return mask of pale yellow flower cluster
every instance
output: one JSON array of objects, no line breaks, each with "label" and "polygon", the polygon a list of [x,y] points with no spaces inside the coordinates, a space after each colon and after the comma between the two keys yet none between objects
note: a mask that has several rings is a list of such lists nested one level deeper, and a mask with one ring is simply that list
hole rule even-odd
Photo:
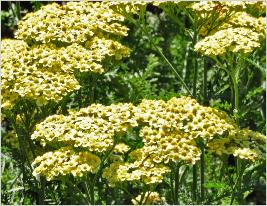
[{"label": "pale yellow flower cluster", "polygon": [[190,8],[194,11],[198,13],[203,17],[201,18],[207,17],[209,12],[216,12],[214,13],[226,12],[232,10],[240,10],[245,8],[246,4],[245,2],[239,1],[227,1],[217,2],[209,0],[207,1],[202,1],[195,3],[189,5],[188,8]]},{"label": "pale yellow flower cluster", "polygon": [[[55,3],[44,6],[36,12],[27,14],[23,20],[19,22],[19,28],[16,33],[16,38],[22,40],[12,40],[6,39],[2,41],[1,53],[2,55],[2,92],[3,102],[2,107],[9,108],[20,97],[36,100],[38,105],[44,105],[51,101],[59,101],[70,92],[80,89],[80,86],[74,75],[75,72],[86,72],[103,73],[105,70],[102,65],[103,60],[108,56],[119,60],[130,55],[130,49],[114,39],[116,35],[127,36],[127,28],[119,23],[125,18],[111,9],[108,2],[69,2],[61,6]],[[116,36],[116,39],[120,38]]]},{"label": "pale yellow flower cluster", "polygon": [[234,28],[237,27],[244,27],[249,28],[253,31],[262,34],[264,38],[266,26],[266,19],[265,17],[261,17],[257,18],[252,16],[249,14],[245,12],[237,12],[230,18],[228,22],[219,27],[219,31],[221,29],[232,27]]},{"label": "pale yellow flower cluster", "polygon": [[124,17],[110,9],[110,4],[107,2],[92,2],[83,1],[79,2],[69,2],[62,6],[55,3],[44,6],[38,11],[33,13],[29,13],[24,17],[22,22],[18,24],[18,30],[15,35],[18,39],[22,39],[27,41],[35,41],[43,43],[57,42],[68,43],[77,43],[82,44],[89,40],[94,36],[98,36],[105,32],[117,35],[127,36],[128,28],[118,23],[124,20]]},{"label": "pale yellow flower cluster", "polygon": [[132,199],[132,203],[135,205],[156,205],[161,204],[165,202],[165,198],[164,197],[160,197],[160,194],[157,192],[149,192],[151,191],[148,192],[139,194],[136,198]]},{"label": "pale yellow flower cluster", "polygon": [[129,151],[130,149],[131,148],[127,145],[123,143],[119,143],[118,145],[117,143],[113,151],[113,152],[119,154],[123,154]]},{"label": "pale yellow flower cluster", "polygon": [[140,181],[144,182],[146,184],[153,184],[162,182],[163,178],[163,175],[171,171],[170,170],[167,166],[166,166],[162,164],[156,164],[158,165],[153,164],[151,160],[146,158],[142,161],[144,162],[139,161],[133,162],[135,163],[121,162],[117,162],[111,163],[109,167],[105,168],[102,177],[108,179],[110,187],[114,187],[117,183],[127,181],[131,181],[135,182]]},{"label": "pale yellow flower cluster", "polygon": [[[45,104],[50,100],[57,101],[61,100],[63,96],[72,91],[80,88],[78,81],[75,78],[73,74],[62,72],[64,71],[55,71],[55,69],[59,70],[62,68],[52,68],[51,70],[39,67],[38,63],[33,63],[33,61],[39,61],[38,57],[38,53],[31,51],[27,45],[24,41],[16,40],[4,39],[1,44],[2,66],[2,93],[1,97],[3,102],[2,107],[7,108],[11,106],[13,102],[20,97],[33,99],[37,101],[37,104],[41,105]],[[55,59],[54,63],[57,61]],[[42,52],[42,50],[38,50]]]},{"label": "pale yellow flower cluster", "polygon": [[242,159],[244,159],[254,161],[259,159],[265,156],[266,152],[265,143],[266,145],[266,137],[263,135],[257,132],[252,131],[248,129],[244,129],[240,130],[232,131],[227,137],[213,140],[207,144],[208,148],[208,152],[209,151],[216,154],[220,156],[220,155],[227,154],[227,155],[232,154]]},{"label": "pale yellow flower cluster", "polygon": [[[241,2],[202,2],[193,4],[192,9],[197,12],[202,12],[203,9],[207,13],[199,13],[200,17],[204,19],[201,20],[204,22],[199,32],[203,36],[207,36],[195,45],[195,50],[205,55],[210,56],[224,55],[229,52],[238,53],[249,53],[260,46],[262,41],[265,37],[265,32],[266,26],[265,17],[259,17],[257,18],[252,16],[248,13],[244,11],[246,11],[247,6],[252,5],[245,2],[239,1]],[[203,8],[200,6],[201,4]],[[236,8],[240,7],[240,9]],[[214,17],[213,12],[215,15]]]},{"label": "pale yellow flower cluster", "polygon": [[76,176],[80,177],[84,175],[84,173],[90,172],[91,173],[96,173],[97,169],[101,162],[99,157],[87,151],[76,151],[69,147],[63,147],[58,150],[52,152],[48,152],[43,155],[36,158],[32,164],[35,168],[32,175],[36,176],[40,175],[45,176],[48,181],[70,174],[76,177]]},{"label": "pale yellow flower cluster", "polygon": [[[109,158],[110,166],[104,169],[103,177],[108,179],[110,185],[114,186],[118,183],[128,181],[141,181],[147,184],[153,184],[162,182],[164,175],[170,172],[169,165],[174,163],[191,164],[195,164],[200,158],[200,153],[199,144],[206,145],[209,151],[218,155],[225,154],[233,154],[243,159],[254,160],[264,157],[265,151],[264,146],[265,140],[265,136],[249,130],[240,130],[232,119],[225,113],[209,107],[202,106],[195,100],[189,97],[183,97],[179,98],[173,98],[168,101],[156,100],[143,100],[139,105],[125,104],[120,103],[115,105],[106,106],[99,104],[95,104],[77,111],[70,111],[69,116],[59,115],[49,116],[45,121],[36,126],[36,131],[33,133],[32,138],[40,141],[43,145],[47,144],[52,145],[66,145],[70,144],[77,148],[82,148],[99,155],[104,152],[109,152],[113,147],[113,154]],[[142,148],[134,149],[129,154],[130,146],[123,143],[123,138],[129,128],[140,126],[140,137],[142,137],[143,144]]]},{"label": "pale yellow flower cluster", "polygon": [[[71,112],[71,114],[67,116],[61,115],[54,115],[49,117],[44,121],[36,126],[36,130],[32,135],[32,139],[39,140],[42,145],[50,144],[51,145],[60,142],[66,145],[71,144],[75,147],[79,147],[86,148],[90,151],[95,152],[104,152],[110,149],[114,143],[114,136],[119,136],[123,134],[131,127],[137,126],[137,122],[131,118],[135,115],[132,110],[133,106],[132,104],[120,104],[108,106],[104,106],[99,104],[94,104],[89,107],[84,108],[77,112]],[[117,152],[122,152],[128,149],[121,145],[116,147]]]},{"label": "pale yellow flower cluster", "polygon": [[250,7],[251,8],[252,7],[258,10],[264,10],[266,6],[266,1],[257,1],[259,0],[251,1],[245,1],[247,0],[241,1],[234,1],[230,0],[226,1],[218,1],[206,0],[208,1],[203,1],[197,2],[190,4],[189,2],[188,7],[189,9],[190,7],[193,11],[198,13],[203,18],[208,16],[215,12],[215,13],[219,13],[224,14],[222,13],[231,12],[227,14],[230,15],[229,14],[234,11],[238,11],[245,10]]},{"label": "pale yellow flower cluster", "polygon": [[110,6],[114,11],[119,13],[126,17],[133,14],[136,14],[146,7],[148,3],[152,3],[154,1],[135,0],[133,1],[116,1],[110,2]]},{"label": "pale yellow flower cluster", "polygon": [[262,34],[255,32],[248,28],[245,28],[242,27],[238,28],[230,28],[217,31],[215,34],[206,37],[195,45],[195,50],[208,56],[212,56],[223,55],[229,52],[238,53],[238,52],[243,53],[249,53],[261,46],[260,42],[262,41]]}]

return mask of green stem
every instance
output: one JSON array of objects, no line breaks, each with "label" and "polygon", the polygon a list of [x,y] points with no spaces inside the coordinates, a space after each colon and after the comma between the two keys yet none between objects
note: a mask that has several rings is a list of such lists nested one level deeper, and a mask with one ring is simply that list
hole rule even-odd
[{"label": "green stem", "polygon": [[174,183],[173,178],[173,172],[171,172],[170,177],[170,182],[171,192],[172,204],[175,204],[175,197],[174,190],[173,181]]},{"label": "green stem", "polygon": [[241,166],[241,162],[242,160],[238,158],[237,159],[237,171],[240,175],[240,177],[237,184],[238,197],[239,201],[241,200],[242,196],[242,181],[243,171],[241,167],[243,166]]},{"label": "green stem", "polygon": [[236,111],[237,112],[238,112],[239,106],[239,97],[238,84],[236,80],[236,79],[233,78],[233,82],[234,92],[234,107]]},{"label": "green stem", "polygon": [[[232,205],[235,198],[237,196],[239,201],[240,201],[242,192],[242,176],[244,171],[241,167],[241,160],[237,158],[237,178],[233,188],[231,198],[230,205]],[[236,194],[237,193],[239,194]]]},{"label": "green stem", "polygon": [[16,11],[18,20],[22,19],[21,18],[21,11],[20,2],[16,2]]},{"label": "green stem", "polygon": [[91,202],[90,195],[90,190],[88,186],[87,182],[89,182],[88,177],[88,175],[86,175],[84,182],[85,189],[87,197],[89,201],[90,202]]},{"label": "green stem", "polygon": [[[140,18],[142,22],[138,24],[135,20],[132,20],[133,23],[137,26],[139,26],[148,37],[148,39],[150,43],[159,54],[164,60],[171,69],[181,82],[183,86],[186,90],[188,93],[188,94],[192,96],[192,94],[190,90],[186,84],[183,80],[183,79],[179,74],[174,67],[167,58],[158,47],[158,45],[157,47],[153,41],[153,38],[148,31],[146,26],[145,17],[145,12],[141,12],[140,17]],[[140,25],[144,24],[142,25],[144,26],[140,26]]]},{"label": "green stem", "polygon": [[92,184],[90,184],[91,204],[94,204],[95,203],[94,198],[94,186],[96,182],[97,179],[98,181],[101,172],[104,166],[106,160],[110,155],[112,153],[115,146],[116,145],[116,141],[114,141],[114,143],[112,147],[105,155],[101,161],[100,166],[99,164],[99,168],[94,177],[92,181]]},{"label": "green stem", "polygon": [[197,24],[197,20],[195,18],[195,21],[191,23],[193,23],[193,29],[194,29],[192,45],[193,49],[193,55],[194,65],[194,69],[193,86],[193,97],[196,98],[197,87],[198,71],[198,56],[196,52],[194,51],[194,47],[198,40]]},{"label": "green stem", "polygon": [[80,194],[86,203],[87,202],[89,204],[91,203],[89,202],[88,201],[84,196],[83,194],[77,186],[77,185],[72,183],[68,178],[66,178],[64,179],[67,184],[69,184],[69,186],[70,186]]},{"label": "green stem", "polygon": [[121,185],[122,186],[118,186],[118,188],[122,189],[123,191],[127,193],[127,195],[128,195],[132,198],[134,198],[133,194],[129,192],[126,188]]},{"label": "green stem", "polygon": [[197,200],[197,163],[196,163],[194,164],[192,170],[193,168],[193,176],[192,191],[192,199],[194,204]]},{"label": "green stem", "polygon": [[93,181],[91,185],[90,183],[90,201],[93,206],[95,203],[94,193],[94,189],[95,181]]},{"label": "green stem", "polygon": [[[197,56],[196,52],[193,53],[194,63],[194,69],[193,86],[193,97],[196,98],[197,87],[198,69],[198,65]],[[193,201],[196,202],[197,200],[197,164],[196,162],[193,166],[193,183],[192,187],[193,191],[192,190],[193,197]],[[198,36],[196,28],[196,24],[194,23],[193,22],[194,26],[194,33],[192,45],[194,47],[198,39]]]},{"label": "green stem", "polygon": [[205,150],[203,142],[202,141],[201,148],[201,161],[200,159],[201,163],[201,178],[200,176],[201,184],[200,182],[201,186],[201,200],[203,203],[205,196],[205,190],[204,186],[205,182]]},{"label": "green stem", "polygon": [[234,94],[233,95],[234,101],[233,99],[234,104],[234,108],[236,111],[237,112],[239,108],[239,97],[238,84],[239,72],[238,68],[229,68],[232,70],[230,70],[225,66],[216,58],[215,57],[215,61],[219,64],[220,68],[224,70],[228,75],[230,79],[230,85]]},{"label": "green stem", "polygon": [[203,65],[203,96],[204,100],[203,101],[204,105],[207,105],[208,101],[207,86],[207,70],[208,72],[207,63],[205,58],[204,56],[203,62],[204,60]]},{"label": "green stem", "polygon": [[192,96],[192,94],[186,84],[183,80],[183,79],[176,70],[166,57],[160,50],[156,45],[153,44],[155,43],[151,43],[155,46],[154,47],[161,56],[166,62],[176,75],[181,82],[184,87],[189,94],[190,95]]},{"label": "green stem", "polygon": [[179,172],[180,166],[178,165],[175,169],[175,180],[174,178],[175,182],[175,186],[174,191],[175,199],[174,197],[175,201],[174,204],[177,205],[179,205]]}]

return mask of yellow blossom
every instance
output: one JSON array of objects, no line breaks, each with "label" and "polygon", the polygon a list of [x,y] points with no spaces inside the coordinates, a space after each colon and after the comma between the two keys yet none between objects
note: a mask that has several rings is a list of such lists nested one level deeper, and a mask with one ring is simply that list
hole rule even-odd
[{"label": "yellow blossom", "polygon": [[33,173],[34,176],[40,175],[45,176],[48,181],[64,176],[68,174],[72,174],[74,176],[83,176],[84,173],[88,172],[95,173],[100,163],[100,158],[87,151],[82,152],[78,152],[74,151],[71,147],[63,147],[58,150],[52,152],[48,152],[42,155],[37,157],[32,164],[35,167]]},{"label": "yellow blossom", "polygon": [[136,198],[132,199],[132,203],[135,205],[152,205],[163,204],[165,202],[165,198],[164,197],[160,197],[160,194],[157,192],[153,192],[149,191],[144,194],[143,193],[139,194]]}]

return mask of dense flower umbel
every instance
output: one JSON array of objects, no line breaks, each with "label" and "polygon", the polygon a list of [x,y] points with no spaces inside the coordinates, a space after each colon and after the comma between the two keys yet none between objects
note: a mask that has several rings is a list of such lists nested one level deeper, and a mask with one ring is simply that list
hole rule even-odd
[{"label": "dense flower umbel", "polygon": [[16,37],[22,40],[12,40],[6,39],[2,41],[1,53],[2,55],[2,92],[3,102],[2,107],[9,108],[14,101],[20,97],[36,100],[38,105],[45,105],[50,100],[58,102],[67,94],[72,91],[80,89],[80,86],[74,75],[75,71],[83,72],[103,73],[105,70],[102,65],[102,61],[108,56],[119,60],[124,57],[129,56],[130,50],[117,41],[112,39],[115,35],[126,36],[128,29],[119,23],[124,20],[124,17],[109,8],[109,3],[77,2],[69,2],[61,6],[55,3],[44,6],[36,12],[27,14],[23,20],[19,23],[19,28],[16,33]]},{"label": "dense flower umbel", "polygon": [[44,6],[38,11],[33,13],[29,13],[23,18],[23,22],[19,23],[17,32],[16,33],[16,37],[27,41],[35,41],[43,43],[55,42],[68,43],[68,44],[75,43],[83,44],[94,36],[98,36],[106,32],[113,34],[126,36],[128,28],[118,23],[124,20],[123,16],[114,12],[114,11],[109,8],[109,3],[105,2],[89,2],[83,1],[81,2],[69,2],[62,6],[55,3]]},{"label": "dense flower umbel", "polygon": [[240,53],[250,53],[256,48],[260,47],[260,42],[262,39],[262,34],[255,32],[250,29],[240,27],[242,28],[230,28],[221,30],[215,33],[214,35],[208,36],[199,42],[195,45],[195,50],[204,54],[208,56],[212,56],[223,55],[227,53],[227,52]]},{"label": "dense flower umbel", "polygon": [[[111,165],[104,170],[103,177],[108,179],[111,186],[115,186],[116,183],[127,181],[142,181],[148,184],[160,183],[163,179],[164,174],[170,172],[169,163],[195,164],[196,161],[200,159],[199,141],[207,145],[208,150],[219,155],[223,153],[232,154],[241,158],[251,160],[255,160],[264,157],[265,149],[263,148],[265,137],[262,135],[249,130],[240,130],[231,118],[225,113],[212,108],[199,105],[196,100],[189,97],[183,97],[179,98],[173,98],[166,102],[161,100],[143,100],[139,105],[125,104],[120,103],[116,105],[105,106],[100,104],[95,104],[77,111],[70,111],[69,116],[59,115],[54,115],[49,117],[43,122],[36,126],[36,131],[33,133],[32,138],[39,141],[43,144],[62,146],[71,144],[75,148],[81,148],[99,155],[104,152],[110,151],[114,147],[113,152],[116,154],[110,156]],[[123,137],[127,130],[137,126],[141,127],[140,135],[143,139],[144,146],[129,153],[130,146],[122,143]],[[128,154],[126,159],[123,155]]]},{"label": "dense flower umbel", "polygon": [[[95,152],[104,152],[111,148],[114,142],[114,136],[123,134],[131,127],[137,126],[137,122],[133,119],[134,113],[132,112],[133,104],[122,104],[107,106],[96,104],[76,112],[72,112],[69,116],[59,115],[54,115],[49,117],[43,122],[37,125],[35,131],[32,136],[32,138],[40,141],[42,145],[48,144],[52,145],[57,142],[60,142],[66,145],[71,144],[75,147],[81,147],[86,148],[90,151]],[[125,149],[115,148],[124,151]]]},{"label": "dense flower umbel", "polygon": [[100,163],[100,158],[93,154],[89,152],[85,151],[81,151],[79,152],[75,151],[70,147],[63,147],[58,150],[52,152],[48,152],[41,156],[39,156],[34,160],[33,165],[35,168],[33,174],[35,176],[40,175],[45,176],[48,181],[56,178],[62,176],[64,176],[71,173],[73,176],[77,176],[81,177],[84,173],[88,172],[95,173]]},{"label": "dense flower umbel", "polygon": [[[200,41],[195,45],[195,50],[208,56],[224,55],[230,52],[237,53],[250,53],[256,48],[260,47],[261,42],[265,37],[265,33],[266,23],[264,17],[260,17],[256,18],[245,12],[245,8],[252,5],[244,2],[235,2],[234,7],[243,7],[242,12],[234,9],[233,10],[233,5],[229,5],[229,2],[222,3],[212,2],[208,2],[206,5],[205,2],[197,3],[192,6],[193,10],[199,12],[197,8],[198,4],[202,4],[206,6],[206,11],[207,16],[203,16],[203,12],[198,14],[203,18],[202,21],[205,22],[200,30],[200,34],[206,37]],[[208,8],[212,10],[220,8],[219,9],[216,19],[208,13]],[[215,26],[211,27],[209,21],[216,21]]]},{"label": "dense flower umbel", "polygon": [[55,66],[50,69],[47,67],[42,67],[37,64],[39,64],[38,53],[36,53],[29,48],[27,44],[20,40],[16,40],[4,39],[1,44],[2,66],[2,94],[3,102],[2,107],[9,107],[17,98],[21,97],[33,99],[37,101],[37,104],[46,104],[50,100],[58,101],[62,99],[62,97],[71,91],[79,89],[80,87],[78,83],[73,74],[62,71],[60,67]]}]

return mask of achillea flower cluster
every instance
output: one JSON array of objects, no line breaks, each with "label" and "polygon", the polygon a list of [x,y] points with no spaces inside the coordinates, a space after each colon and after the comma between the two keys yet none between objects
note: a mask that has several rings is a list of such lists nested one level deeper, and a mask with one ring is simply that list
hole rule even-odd
[{"label": "achillea flower cluster", "polygon": [[94,36],[99,36],[104,35],[105,32],[117,35],[127,36],[128,28],[120,24],[124,19],[124,17],[110,9],[110,4],[103,2],[92,2],[83,1],[79,2],[69,2],[66,4],[61,6],[55,3],[44,6],[38,11],[33,13],[29,13],[24,17],[22,22],[18,24],[18,30],[16,33],[16,38],[25,40],[29,42],[51,43],[50,42],[56,43],[58,42],[71,44],[74,43],[83,44]]},{"label": "achillea flower cluster", "polygon": [[266,141],[266,137],[263,135],[257,132],[252,131],[248,129],[244,129],[240,130],[232,131],[227,137],[223,138],[215,139],[207,144],[208,148],[208,151],[214,153],[219,156],[225,154],[227,155],[232,154],[242,159],[244,159],[254,161],[261,158],[265,156],[266,150],[265,145]]},{"label": "achillea flower cluster", "polygon": [[[192,5],[192,9],[198,14],[203,8],[206,12],[199,14],[201,18],[204,23],[200,30],[200,34],[206,37],[200,41],[195,45],[195,50],[205,55],[210,56],[224,55],[230,52],[237,53],[249,53],[260,46],[260,44],[265,37],[265,28],[266,26],[265,17],[254,17],[246,12],[246,8],[252,5],[245,2],[200,2]],[[212,16],[214,12],[216,14],[217,11],[217,16]],[[198,6],[202,5],[204,8]],[[242,9],[236,9],[240,7]],[[213,11],[210,13],[207,11]],[[210,23],[215,22],[217,23]]]},{"label": "achillea flower cluster", "polygon": [[67,175],[67,174],[71,174],[76,177],[76,176],[80,177],[84,175],[83,174],[88,172],[95,173],[100,163],[100,158],[93,154],[87,151],[76,151],[69,147],[63,147],[58,150],[52,152],[48,152],[43,155],[36,158],[32,164],[35,168],[33,174],[35,176],[41,175],[47,177],[45,178],[49,181],[56,178]]},{"label": "achillea flower cluster", "polygon": [[[36,126],[36,130],[32,135],[32,139],[39,140],[42,145],[50,144],[51,145],[57,142],[59,142],[64,145],[72,144],[75,147],[81,147],[93,152],[104,152],[110,149],[114,143],[114,136],[118,137],[126,132],[131,127],[137,126],[137,122],[133,118],[134,114],[132,110],[133,106],[132,104],[121,104],[108,106],[104,106],[99,104],[95,104],[76,112],[71,112],[71,114],[67,116],[61,115],[54,115],[49,117],[44,121]],[[116,149],[121,149],[118,151],[124,151],[125,149],[117,147]]]},{"label": "achillea flower cluster", "polygon": [[16,38],[22,40],[12,40],[6,39],[2,41],[1,53],[2,55],[2,92],[3,102],[2,107],[7,108],[11,107],[16,100],[20,97],[26,98],[34,100],[40,105],[44,105],[51,101],[57,102],[70,92],[80,89],[79,83],[76,79],[74,74],[77,72],[84,72],[103,73],[105,69],[102,64],[103,60],[108,56],[113,57],[117,60],[129,56],[130,50],[114,39],[115,35],[126,37],[128,28],[120,24],[125,18],[111,9],[109,3],[105,2],[69,2],[61,6],[55,3],[44,6],[36,12],[27,14],[21,22],[19,22]]},{"label": "achillea flower cluster", "polygon": [[142,181],[147,184],[153,184],[162,182],[163,178],[163,175],[171,171],[170,170],[167,166],[160,164],[156,165],[152,164],[150,160],[146,160],[143,162],[138,161],[133,163],[125,162],[117,162],[111,163],[109,167],[105,168],[102,176],[107,179],[108,179],[109,183],[110,186],[113,187],[118,183],[127,181],[138,182]]},{"label": "achillea flower cluster", "polygon": [[209,12],[213,12],[217,13],[231,11],[235,11],[240,10],[245,8],[246,4],[245,2],[239,1],[225,1],[221,2],[207,1],[203,1],[195,3],[194,3],[188,6],[190,8],[195,12],[197,12],[202,18],[206,17],[210,15]]},{"label": "achillea flower cluster", "polygon": [[[59,66],[55,65],[50,71],[47,67],[43,68],[38,65],[38,61],[40,61],[38,58],[38,53],[35,54],[36,50],[31,51],[26,43],[22,41],[18,40],[13,40],[7,39],[2,41],[1,53],[2,55],[2,95],[1,95],[3,103],[2,107],[7,108],[11,106],[13,102],[20,97],[32,99],[36,100],[37,104],[46,104],[49,100],[58,101],[62,99],[62,96],[67,94],[68,92],[79,89],[80,87],[78,83],[73,74],[63,72]],[[37,61],[35,64],[33,61]]]},{"label": "achillea flower cluster", "polygon": [[[209,107],[202,106],[195,100],[188,97],[182,97],[180,98],[173,98],[166,102],[161,100],[143,100],[139,105],[125,104],[120,103],[116,105],[105,106],[99,104],[95,104],[77,111],[71,111],[68,116],[60,115],[54,115],[49,117],[43,122],[36,126],[36,131],[32,134],[32,139],[39,140],[43,146],[47,144],[61,146],[73,145],[73,149],[78,148],[91,152],[97,155],[113,150],[113,153],[108,160],[112,163],[104,169],[103,177],[108,179],[111,186],[115,186],[118,183],[128,181],[141,181],[147,184],[153,184],[162,182],[164,175],[170,171],[169,164],[176,163],[189,164],[193,164],[200,159],[199,141],[205,144],[210,152],[220,155],[224,153],[229,154],[233,154],[241,158],[249,160],[255,160],[264,157],[265,149],[263,148],[265,137],[262,135],[249,130],[240,130],[232,119],[225,113]],[[123,138],[127,130],[137,126],[141,127],[140,132],[143,142],[143,147],[132,150],[129,154],[130,146],[123,143]]]},{"label": "achillea flower cluster", "polygon": [[114,148],[113,152],[119,154],[123,154],[129,151],[130,149],[131,148],[127,145],[123,143],[118,143]]},{"label": "achillea flower cluster", "polygon": [[133,14],[136,14],[146,7],[148,3],[152,3],[154,1],[147,1],[137,0],[135,1],[124,1],[126,2],[121,1],[115,2],[117,1],[111,2],[110,1],[110,6],[114,11],[119,13],[126,17]]},{"label": "achillea flower cluster", "polygon": [[164,197],[160,197],[159,193],[157,192],[149,192],[151,191],[148,192],[139,194],[136,198],[132,199],[132,203],[135,205],[152,205],[163,204],[165,202],[165,198]]},{"label": "achillea flower cluster", "polygon": [[245,12],[238,12],[231,16],[231,17],[228,22],[226,22],[220,26],[218,30],[231,27],[233,28],[238,27],[244,27],[249,28],[253,31],[262,34],[264,37],[266,25],[265,17],[260,17],[256,18]]},{"label": "achillea flower cluster", "polygon": [[247,28],[241,28],[243,27],[239,28],[230,28],[221,30],[215,33],[214,35],[208,36],[199,42],[195,45],[195,50],[208,56],[212,56],[223,55],[227,53],[228,52],[239,53],[237,52],[244,53],[250,53],[256,48],[260,47],[260,43],[262,39],[262,35]]}]

